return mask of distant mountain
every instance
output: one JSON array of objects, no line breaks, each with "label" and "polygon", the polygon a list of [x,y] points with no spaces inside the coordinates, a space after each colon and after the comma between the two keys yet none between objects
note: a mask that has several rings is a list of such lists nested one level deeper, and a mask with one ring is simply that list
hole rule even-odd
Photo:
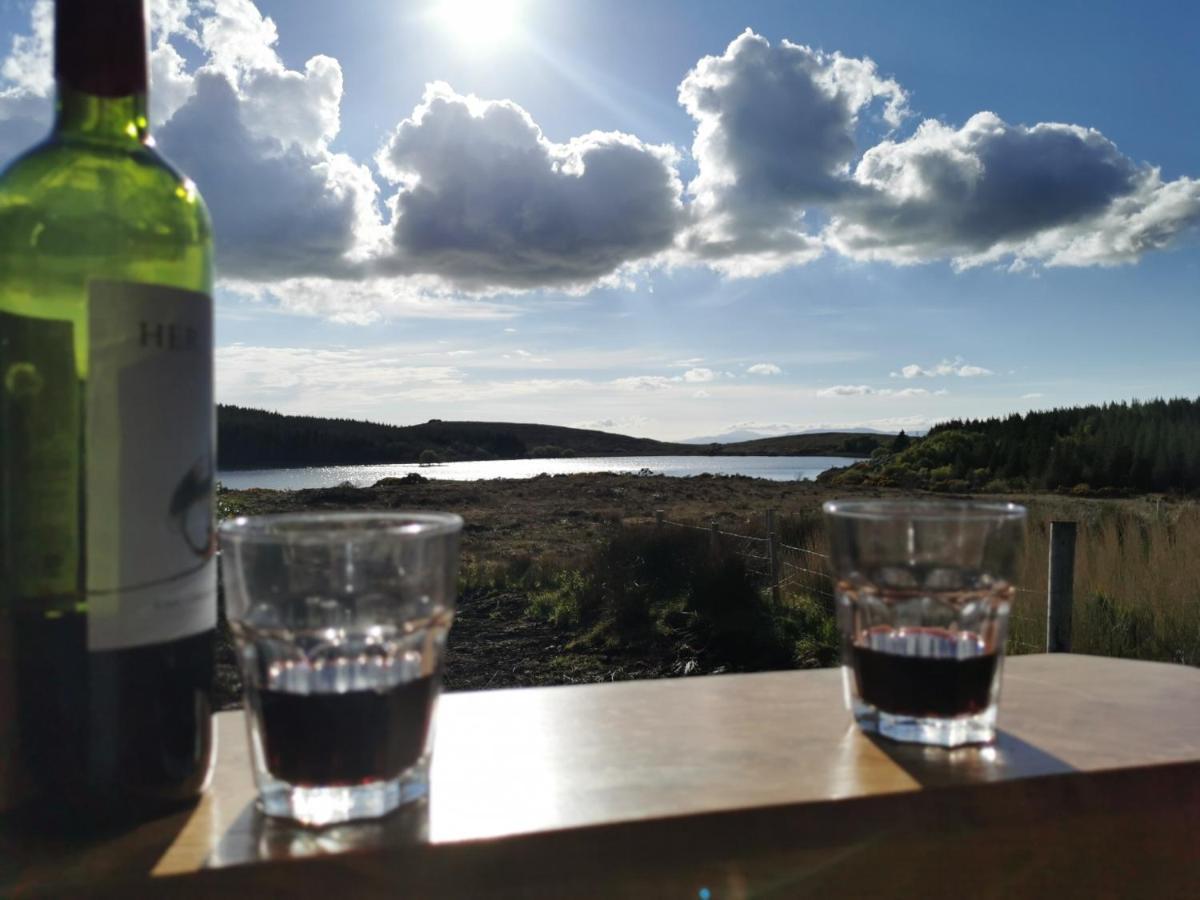
[{"label": "distant mountain", "polygon": [[693,444],[709,444],[718,443],[723,444],[751,440],[773,436],[769,433],[745,428],[728,431],[718,435],[696,437],[685,439],[682,443]]},{"label": "distant mountain", "polygon": [[591,456],[674,455],[766,455],[867,456],[875,446],[891,442],[871,435],[843,432],[783,436],[719,445],[664,442],[592,430],[523,423],[469,422],[433,420],[419,425],[399,426],[353,420],[284,415],[267,411],[224,405],[218,407],[218,462],[221,469],[272,468],[306,466]]},{"label": "distant mountain", "polygon": [[868,457],[878,447],[890,448],[895,437],[887,434],[856,432],[811,432],[764,438],[719,445],[721,455],[811,456],[837,456]]},{"label": "distant mountain", "polygon": [[[745,428],[731,430],[718,435],[685,439],[682,443],[695,444],[707,444],[718,443],[725,444],[756,440],[767,438],[815,434],[871,434],[895,436],[897,431],[888,431],[864,427],[840,428],[836,430],[813,428],[782,433]],[[908,430],[905,432],[912,436],[918,436],[925,433],[920,430]]]}]

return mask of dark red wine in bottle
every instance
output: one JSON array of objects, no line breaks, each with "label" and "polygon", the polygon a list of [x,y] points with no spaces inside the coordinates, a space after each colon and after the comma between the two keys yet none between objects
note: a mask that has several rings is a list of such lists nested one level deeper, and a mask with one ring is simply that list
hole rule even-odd
[{"label": "dark red wine in bottle", "polygon": [[146,816],[196,797],[207,781],[212,758],[210,706],[216,602],[213,520],[212,266],[210,220],[195,187],[158,156],[148,140],[146,30],[142,0],[56,0],[56,121],[50,137],[10,164],[0,177],[0,811],[26,810],[74,824]]}]

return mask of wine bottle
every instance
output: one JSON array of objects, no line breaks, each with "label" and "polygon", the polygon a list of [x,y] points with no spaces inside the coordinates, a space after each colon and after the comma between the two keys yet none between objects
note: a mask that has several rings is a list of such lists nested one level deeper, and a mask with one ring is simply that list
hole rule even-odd
[{"label": "wine bottle", "polygon": [[86,822],[153,813],[195,797],[206,785],[212,762],[210,698],[216,613],[215,545],[213,524],[214,420],[212,372],[211,227],[197,188],[157,154],[148,130],[146,36],[143,0],[57,0],[55,45],[56,119],[50,137],[13,162],[0,177],[0,810],[22,807]]}]

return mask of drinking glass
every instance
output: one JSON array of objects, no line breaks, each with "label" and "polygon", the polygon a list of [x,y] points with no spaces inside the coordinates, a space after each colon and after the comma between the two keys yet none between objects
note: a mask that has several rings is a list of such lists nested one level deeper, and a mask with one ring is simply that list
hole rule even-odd
[{"label": "drinking glass", "polygon": [[454,610],[461,517],[449,513],[383,513],[323,513],[235,518],[220,525],[222,576],[227,613],[238,649],[245,690],[246,717],[261,808],[265,813],[319,826],[384,815],[427,794],[434,711],[440,690],[445,645]]},{"label": "drinking glass", "polygon": [[846,701],[861,729],[899,741],[950,747],[993,741],[1014,577],[1026,510],[1017,504],[905,500],[834,500],[824,504],[832,549]]}]

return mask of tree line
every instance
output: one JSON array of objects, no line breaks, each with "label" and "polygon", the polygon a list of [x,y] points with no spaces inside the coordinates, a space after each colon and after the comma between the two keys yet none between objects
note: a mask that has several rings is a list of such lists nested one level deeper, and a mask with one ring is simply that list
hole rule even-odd
[{"label": "tree line", "polygon": [[952,420],[933,427],[925,438],[913,441],[906,447],[877,451],[869,462],[829,473],[825,480],[836,485],[863,484],[949,490],[1073,490],[1078,493],[1200,492],[1200,399],[1177,398],[1065,408],[979,420]]}]

